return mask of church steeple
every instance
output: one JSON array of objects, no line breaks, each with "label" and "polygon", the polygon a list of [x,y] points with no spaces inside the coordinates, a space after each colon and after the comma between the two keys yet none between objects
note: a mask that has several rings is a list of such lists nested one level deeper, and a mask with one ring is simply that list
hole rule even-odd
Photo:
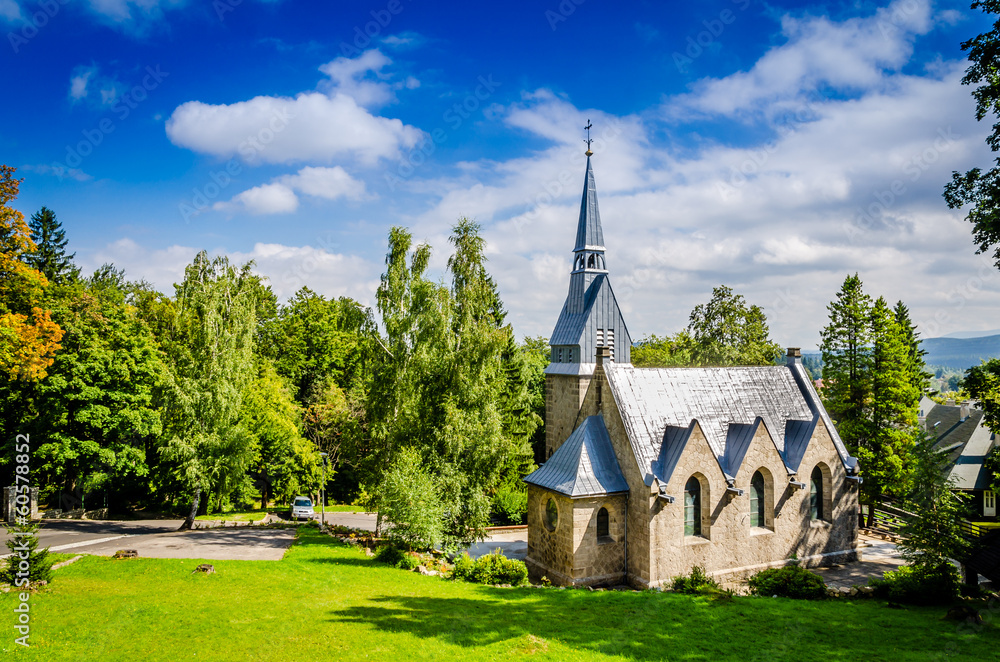
[{"label": "church steeple", "polygon": [[597,197],[597,191],[590,157],[588,154],[586,172],[574,251],[573,271],[591,271],[606,272],[604,255],[605,251],[604,240]]},{"label": "church steeple", "polygon": [[566,299],[549,341],[551,349],[550,362],[546,369],[546,447],[548,456],[563,442],[574,428],[576,419],[596,367],[596,355],[599,348],[603,350],[606,363],[630,364],[631,339],[612,289],[605,263],[605,247],[598,206],[596,186],[590,158],[592,154],[588,138],[587,165],[574,251],[574,260]]}]

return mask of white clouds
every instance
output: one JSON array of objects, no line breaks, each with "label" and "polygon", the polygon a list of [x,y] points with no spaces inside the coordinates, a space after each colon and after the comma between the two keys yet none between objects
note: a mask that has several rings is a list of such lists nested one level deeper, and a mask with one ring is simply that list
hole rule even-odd
[{"label": "white clouds", "polygon": [[377,51],[369,51],[355,60],[337,59],[322,68],[333,76],[328,93],[304,92],[294,97],[259,96],[247,101],[215,105],[190,100],[176,109],[166,124],[167,135],[174,144],[199,152],[223,158],[237,156],[250,163],[328,163],[334,159],[355,158],[363,164],[372,165],[382,158],[397,158],[401,150],[413,147],[423,135],[421,131],[398,120],[371,114],[364,106],[388,98],[392,91],[387,83],[371,81],[363,78],[368,72],[378,73],[391,61]]},{"label": "white clouds", "polygon": [[292,213],[298,209],[299,203],[297,196],[289,187],[281,183],[269,183],[249,189],[235,196],[231,201],[216,203],[213,208],[223,211],[235,211],[241,208],[255,215]]},{"label": "white clouds", "polygon": [[932,28],[930,1],[926,0],[897,0],[886,8],[879,8],[872,16],[836,22],[826,17],[782,18],[782,33],[787,42],[768,51],[749,71],[736,73],[721,79],[707,79],[695,84],[692,94],[680,96],[667,105],[668,116],[678,119],[693,111],[710,115],[732,116],[765,110],[780,110],[779,101],[795,100],[826,87],[846,92],[854,92],[874,87],[883,82],[887,74],[898,71],[912,54],[914,37],[927,32]]},{"label": "white clouds", "polygon": [[[618,117],[574,107],[568,100],[542,90],[507,109],[507,124],[555,142],[552,148],[504,162],[482,161],[466,165],[460,178],[432,183],[437,203],[411,223],[440,247],[449,223],[462,212],[483,221],[494,275],[521,335],[550,334],[566,291],[584,168],[579,128],[589,116],[597,129],[614,127],[593,157],[612,279],[633,336],[678,331],[695,305],[707,301],[714,286],[726,283],[766,309],[776,341],[805,348],[816,343],[827,315],[826,308],[847,273],[860,272],[869,293],[907,302],[926,337],[964,328],[1000,326],[1000,276],[984,280],[966,222],[945,207],[940,193],[951,172],[990,160],[968,91],[960,83],[963,63],[945,62],[919,77],[886,70],[870,80],[860,72],[845,75],[858,85],[851,96],[812,101],[797,118],[763,121],[774,130],[770,140],[746,147],[707,142],[680,152],[652,137],[674,130],[659,118]],[[747,97],[762,118],[780,117],[788,99],[808,96],[823,66],[810,64],[805,74],[795,69],[782,85],[750,85]],[[728,84],[728,78],[684,96],[683,103],[698,106]],[[853,27],[824,20],[823,30],[832,34]],[[892,63],[898,70],[907,60],[906,52]],[[956,295],[971,282],[975,294]]]},{"label": "white clouds", "polygon": [[100,69],[95,63],[90,65],[81,65],[74,68],[70,81],[68,95],[73,104],[85,102],[89,105],[98,108],[102,108],[113,105],[118,98],[121,85],[114,77],[101,74]]},{"label": "white clouds", "polygon": [[16,0],[0,0],[0,16],[6,20],[12,22],[22,21],[24,18],[20,6]]},{"label": "white clouds", "polygon": [[329,200],[344,198],[355,200],[364,199],[367,194],[364,182],[354,179],[340,166],[330,168],[324,167],[305,167],[295,174],[281,176],[271,183],[252,188],[237,195],[229,201],[216,203],[213,208],[217,210],[231,213],[243,210],[255,215],[293,213],[299,208],[299,201],[296,191],[306,195]]},{"label": "white clouds", "polygon": [[296,174],[283,176],[280,181],[284,184],[305,194],[331,200],[343,197],[354,200],[360,200],[366,196],[366,188],[364,182],[354,179],[340,166],[330,167],[305,167]]},{"label": "white clouds", "polygon": [[[332,253],[313,246],[288,246],[270,243],[256,243],[249,252],[235,252],[218,249],[209,251],[213,255],[226,254],[233,263],[240,264],[253,260],[255,264],[254,271],[266,278],[280,300],[285,300],[305,285],[325,296],[349,296],[369,306],[377,285],[381,265],[353,255]],[[125,270],[127,278],[131,280],[145,279],[163,292],[173,294],[173,283],[179,283],[183,278],[185,268],[198,252],[197,248],[176,245],[160,250],[148,250],[130,238],[122,238],[89,255],[80,258],[85,270],[92,270],[108,261]]]},{"label": "white clouds", "polygon": [[350,97],[361,106],[367,108],[376,107],[395,100],[394,91],[398,89],[413,89],[420,86],[418,80],[410,76],[402,81],[389,84],[390,76],[382,73],[382,69],[391,64],[392,60],[376,49],[372,49],[355,58],[340,57],[319,67],[320,71],[331,78],[322,87]]},{"label": "white clouds", "polygon": [[87,69],[71,77],[69,95],[72,100],[77,101],[81,100],[89,94],[87,88],[90,77],[94,74],[94,69]]}]

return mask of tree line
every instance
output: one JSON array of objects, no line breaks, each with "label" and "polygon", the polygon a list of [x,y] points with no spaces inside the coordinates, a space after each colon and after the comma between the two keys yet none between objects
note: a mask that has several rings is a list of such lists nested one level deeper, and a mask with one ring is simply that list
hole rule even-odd
[{"label": "tree line", "polygon": [[304,287],[282,304],[250,263],[238,265],[200,251],[168,294],[143,281],[132,281],[111,263],[83,276],[69,251],[66,233],[53,211],[43,207],[27,221],[12,205],[20,185],[13,168],[3,167],[0,171],[0,425],[3,479],[10,484],[15,435],[30,434],[32,478],[50,507],[184,513],[188,527],[198,513],[286,502],[292,495],[317,493],[325,453],[329,493],[342,500],[359,503],[402,523],[411,499],[433,498],[435,542],[464,542],[480,537],[493,517],[519,518],[527,502],[520,477],[534,469],[533,443],[540,439],[548,345],[539,339],[516,342],[494,282],[486,270],[483,240],[475,223],[461,218],[453,229],[447,284],[427,277],[431,247],[415,245],[407,230],[393,227],[374,311],[347,297],[327,298]]}]

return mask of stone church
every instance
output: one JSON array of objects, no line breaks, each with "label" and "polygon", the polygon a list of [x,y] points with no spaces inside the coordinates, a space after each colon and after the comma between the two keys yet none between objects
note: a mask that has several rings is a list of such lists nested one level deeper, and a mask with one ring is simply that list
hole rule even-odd
[{"label": "stone church", "polygon": [[552,359],[546,370],[546,462],[524,479],[528,487],[528,569],[534,579],[546,576],[553,584],[659,586],[699,564],[716,578],[727,579],[790,563],[813,566],[857,559],[858,461],[848,453],[803,366],[798,348],[789,349],[786,366],[707,368],[634,368],[630,363],[631,338],[611,285],[589,149],[568,294],[550,340]]}]

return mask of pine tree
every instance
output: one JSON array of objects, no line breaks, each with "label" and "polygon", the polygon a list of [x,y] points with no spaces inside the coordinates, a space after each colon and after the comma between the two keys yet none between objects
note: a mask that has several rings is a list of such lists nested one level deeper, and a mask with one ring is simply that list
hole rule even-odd
[{"label": "pine tree", "polygon": [[846,278],[834,302],[827,306],[830,313],[830,323],[821,333],[821,351],[823,359],[823,396],[824,402],[849,450],[854,453],[869,433],[866,408],[871,394],[871,365],[872,359],[870,341],[871,298],[863,292],[863,283],[856,274]]},{"label": "pine tree", "polygon": [[909,349],[908,369],[911,384],[922,394],[926,392],[930,385],[930,380],[933,375],[926,370],[926,364],[924,358],[927,352],[920,348],[919,334],[910,316],[908,308],[902,301],[897,301],[893,311],[896,320],[904,337],[904,341]]},{"label": "pine tree", "polygon": [[912,483],[914,487],[906,501],[907,505],[917,516],[908,521],[903,531],[905,538],[900,544],[902,555],[909,563],[932,572],[953,569],[950,559],[963,559],[969,548],[961,529],[965,508],[962,494],[953,489],[946,470],[949,463],[948,456],[934,449],[935,439],[927,435],[922,435],[913,448],[914,472]]},{"label": "pine tree", "polygon": [[65,236],[65,231],[53,211],[44,206],[32,216],[29,225],[31,232],[31,237],[37,247],[28,257],[29,264],[40,271],[51,281],[59,283],[69,279],[75,279],[80,271],[72,263],[75,253],[66,255],[66,247],[68,242]]},{"label": "pine tree", "polygon": [[910,346],[907,335],[883,297],[879,297],[872,308],[871,319],[872,346],[870,424],[868,437],[859,444],[858,453],[867,478],[863,487],[870,503],[876,504],[882,494],[902,496],[906,486],[912,446],[917,424],[917,406],[921,391],[912,383]]},{"label": "pine tree", "polygon": [[[16,587],[26,586],[25,581],[32,583],[42,581],[51,582],[53,561],[49,556],[48,548],[38,549],[38,532],[41,527],[36,523],[25,522],[7,527],[8,540],[4,542],[11,552],[7,559],[7,567],[0,575],[0,579]],[[28,566],[27,575],[19,574],[24,572],[20,565],[22,561],[27,561]]]}]

